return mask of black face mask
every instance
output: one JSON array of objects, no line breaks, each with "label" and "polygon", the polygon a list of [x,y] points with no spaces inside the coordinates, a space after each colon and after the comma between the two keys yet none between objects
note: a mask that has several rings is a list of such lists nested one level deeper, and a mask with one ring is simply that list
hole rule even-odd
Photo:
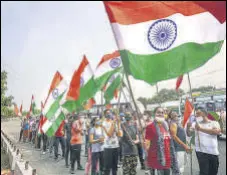
[{"label": "black face mask", "polygon": [[112,117],[112,115],[111,114],[108,114],[105,116],[107,119],[111,119]]}]

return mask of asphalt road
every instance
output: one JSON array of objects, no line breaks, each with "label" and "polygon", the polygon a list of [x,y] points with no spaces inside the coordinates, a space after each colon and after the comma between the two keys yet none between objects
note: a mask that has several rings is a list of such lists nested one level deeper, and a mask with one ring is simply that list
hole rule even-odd
[{"label": "asphalt road", "polygon": [[[32,147],[34,146],[33,145],[29,143],[18,143],[20,127],[20,123],[19,120],[14,120],[6,122],[1,122],[1,126],[2,130],[8,134],[8,135],[12,140],[22,151],[24,155],[24,159],[29,161],[30,165],[37,170],[37,174],[40,175],[69,175],[69,168],[64,167],[65,163],[64,160],[55,161],[52,156],[51,158],[49,153],[45,155],[39,154],[42,152]],[[219,167],[219,171],[218,175],[225,175],[226,173],[226,142],[224,139],[223,141],[219,141],[219,147],[220,155],[219,159],[220,163]],[[192,159],[192,165],[193,175],[199,175],[199,169],[197,160],[194,152],[193,150]],[[190,172],[190,156],[188,156],[188,161],[185,168],[185,172],[184,175],[191,175]],[[83,156],[85,154],[83,153],[82,152],[81,161],[83,166],[85,167],[86,162],[87,158]],[[142,170],[140,170],[140,166],[138,163],[137,171],[137,175],[142,175],[146,173]],[[84,171],[76,171],[76,175],[85,175]],[[123,174],[121,168],[119,168],[118,175],[122,175]]]}]

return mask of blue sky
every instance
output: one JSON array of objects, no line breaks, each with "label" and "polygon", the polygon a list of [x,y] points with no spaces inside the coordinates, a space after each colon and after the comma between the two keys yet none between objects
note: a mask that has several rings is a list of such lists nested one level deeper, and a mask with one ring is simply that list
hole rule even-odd
[{"label": "blue sky", "polygon": [[[101,1],[97,2],[91,2],[87,1],[81,2],[76,1],[64,2],[37,2],[39,1],[29,2],[3,1],[1,4],[1,29],[2,33],[1,56],[1,67],[9,72],[8,79],[8,94],[12,94],[15,98],[15,101],[19,106],[23,100],[24,109],[28,109],[29,107],[32,94],[34,94],[36,102],[39,108],[40,101],[45,99],[53,76],[58,69],[68,82],[69,82],[73,73],[77,68],[85,53],[94,70],[101,57],[105,54],[109,53],[117,49],[111,28],[103,5]],[[196,70],[191,73],[193,86],[207,85],[214,84],[221,87],[225,86],[226,72],[226,50],[224,46],[220,54],[210,61],[204,66]],[[143,96],[152,96],[155,92],[155,87],[152,87],[143,82],[131,79],[132,83],[138,85],[133,87],[136,97]],[[160,88],[175,88],[175,79],[159,83]],[[185,79],[181,87],[187,90],[188,85]],[[141,90],[146,93],[141,94]],[[215,73],[208,74],[213,71]]]}]

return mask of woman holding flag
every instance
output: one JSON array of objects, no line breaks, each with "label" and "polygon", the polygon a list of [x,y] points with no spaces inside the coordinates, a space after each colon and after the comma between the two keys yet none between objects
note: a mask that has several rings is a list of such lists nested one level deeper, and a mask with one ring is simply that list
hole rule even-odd
[{"label": "woman holding flag", "polygon": [[169,128],[167,123],[164,117],[164,112],[163,108],[159,107],[156,107],[154,111],[155,117],[154,122],[153,122],[146,127],[145,136],[147,148],[147,156],[148,154],[147,161],[147,166],[151,169],[150,173],[153,175],[155,174],[155,170],[157,170],[157,174],[160,175],[170,175],[170,170],[172,167],[172,174],[175,175],[179,174],[179,170],[173,141],[169,132]]},{"label": "woman holding flag", "polygon": [[171,136],[173,138],[174,144],[175,149],[178,162],[180,173],[182,174],[184,173],[185,157],[185,151],[188,152],[192,151],[191,150],[190,148],[186,143],[186,134],[184,128],[180,125],[179,120],[178,114],[174,111],[170,110],[170,111],[168,114],[168,119],[170,119],[170,123],[169,124]]}]

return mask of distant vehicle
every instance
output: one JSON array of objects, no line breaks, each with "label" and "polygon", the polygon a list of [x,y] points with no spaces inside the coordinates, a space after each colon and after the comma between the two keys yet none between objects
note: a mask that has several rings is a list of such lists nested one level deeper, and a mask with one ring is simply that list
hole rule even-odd
[{"label": "distant vehicle", "polygon": [[[196,92],[198,93],[193,93],[194,106],[195,108],[199,106],[202,107],[203,107],[209,111],[226,110],[226,92],[224,91],[218,91],[216,92],[210,92],[204,93]],[[187,96],[183,96],[180,101],[180,105],[181,111],[184,111],[184,108],[185,100]],[[191,98],[187,98],[191,101],[192,101]]]}]

